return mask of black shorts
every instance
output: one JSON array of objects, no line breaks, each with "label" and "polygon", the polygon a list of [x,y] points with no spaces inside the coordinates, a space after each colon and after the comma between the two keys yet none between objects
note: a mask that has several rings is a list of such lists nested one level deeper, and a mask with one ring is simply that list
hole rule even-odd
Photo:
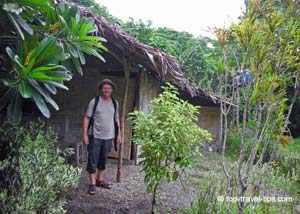
[{"label": "black shorts", "polygon": [[103,139],[91,138],[90,136],[89,141],[89,143],[87,147],[88,153],[88,162],[86,170],[90,173],[95,173],[97,169],[100,170],[104,170],[106,165],[107,160],[107,156],[111,148],[112,143],[113,139]]}]

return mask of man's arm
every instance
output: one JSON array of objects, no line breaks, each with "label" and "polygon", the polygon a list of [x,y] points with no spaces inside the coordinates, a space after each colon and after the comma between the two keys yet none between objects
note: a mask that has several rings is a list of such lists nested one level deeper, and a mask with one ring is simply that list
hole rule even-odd
[{"label": "man's arm", "polygon": [[93,108],[95,103],[95,99],[92,99],[89,103],[86,113],[83,119],[83,124],[82,133],[83,143],[87,145],[88,144],[89,144],[88,132],[88,128],[89,122],[93,112]]},{"label": "man's arm", "polygon": [[90,118],[88,116],[84,116],[83,120],[83,124],[82,135],[83,143],[87,145],[88,143],[89,145],[88,132],[88,126]]}]

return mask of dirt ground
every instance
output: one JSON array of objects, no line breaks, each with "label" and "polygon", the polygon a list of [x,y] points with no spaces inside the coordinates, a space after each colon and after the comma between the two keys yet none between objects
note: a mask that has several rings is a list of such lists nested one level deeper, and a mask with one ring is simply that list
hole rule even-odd
[{"label": "dirt ground", "polygon": [[[151,213],[151,194],[146,194],[146,187],[143,180],[144,179],[144,175],[140,166],[135,166],[130,162],[126,162],[123,167],[122,181],[120,183],[116,183],[117,164],[117,160],[110,159],[107,167],[105,180],[112,183],[113,187],[109,190],[101,188],[97,188],[96,195],[92,196],[87,194],[88,184],[88,175],[85,170],[85,166],[83,166],[83,172],[78,187],[67,192],[66,197],[69,202],[65,207],[68,214],[88,214],[92,213],[99,214],[146,214]],[[157,199],[158,203],[157,202],[158,213],[178,213],[179,209],[190,206],[191,203],[195,195],[196,188],[190,186],[185,192],[181,182],[174,182],[170,184],[163,184]]]}]

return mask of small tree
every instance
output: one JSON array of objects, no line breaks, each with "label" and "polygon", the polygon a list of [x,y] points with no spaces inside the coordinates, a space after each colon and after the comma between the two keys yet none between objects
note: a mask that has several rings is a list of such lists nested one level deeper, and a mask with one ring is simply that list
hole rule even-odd
[{"label": "small tree", "polygon": [[195,123],[199,107],[194,106],[185,101],[181,100],[178,96],[178,90],[169,83],[167,86],[163,87],[164,91],[161,95],[152,101],[150,107],[150,111],[146,112],[136,111],[131,114],[133,125],[134,134],[133,139],[135,143],[142,146],[140,158],[142,158],[141,164],[145,173],[145,183],[147,183],[147,192],[153,192],[152,207],[152,214],[155,208],[157,191],[159,185],[162,180],[166,180],[168,182],[177,180],[179,176],[186,173],[200,155],[199,148],[202,142],[211,140],[211,136],[209,132],[198,127]]}]

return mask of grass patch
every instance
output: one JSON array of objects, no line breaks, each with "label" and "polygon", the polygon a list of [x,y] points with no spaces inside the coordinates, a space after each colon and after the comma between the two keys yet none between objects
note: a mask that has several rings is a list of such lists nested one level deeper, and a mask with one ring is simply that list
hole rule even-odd
[{"label": "grass patch", "polygon": [[285,148],[284,149],[287,153],[300,155],[300,138],[294,138],[291,140],[291,144],[289,145]]}]

